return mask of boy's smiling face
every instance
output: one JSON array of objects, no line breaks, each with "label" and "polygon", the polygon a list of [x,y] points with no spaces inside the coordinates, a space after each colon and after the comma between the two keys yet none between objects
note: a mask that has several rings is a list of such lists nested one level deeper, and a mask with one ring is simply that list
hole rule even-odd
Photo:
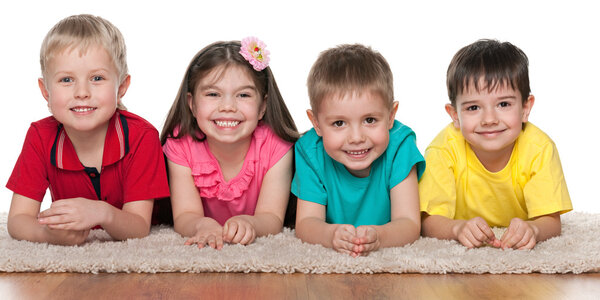
[{"label": "boy's smiling face", "polygon": [[393,127],[393,123],[398,106],[398,102],[394,102],[391,108],[378,93],[364,92],[360,94],[352,93],[341,96],[327,96],[321,103],[316,116],[311,109],[306,112],[318,135],[322,137],[325,150],[330,157],[344,165],[349,172],[357,177],[365,177],[369,175],[371,164],[386,151],[389,141],[389,130]]},{"label": "boy's smiling face", "polygon": [[44,78],[39,80],[39,85],[43,96],[48,102],[48,106],[52,114],[59,122],[63,124],[67,133],[84,132],[93,132],[99,130],[105,130],[109,120],[116,110],[118,101],[125,93],[129,85],[129,75],[120,83],[118,71],[107,51],[102,46],[91,46],[84,52],[80,52],[80,49],[71,47],[55,54],[50,61]]},{"label": "boy's smiling face", "polygon": [[480,81],[480,88],[479,92],[472,84],[456,97],[455,108],[450,104],[446,104],[446,110],[451,117],[456,128],[461,130],[462,134],[484,166],[506,163],[510,157],[515,142],[522,130],[522,124],[527,122],[529,114],[534,102],[534,98],[531,94],[523,104],[521,93],[506,84],[499,84],[492,91],[488,91],[487,87],[484,82]]}]

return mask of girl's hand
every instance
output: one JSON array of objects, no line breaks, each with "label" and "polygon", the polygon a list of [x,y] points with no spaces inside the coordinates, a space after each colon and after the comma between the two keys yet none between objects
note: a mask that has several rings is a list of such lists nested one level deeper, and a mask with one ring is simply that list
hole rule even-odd
[{"label": "girl's hand", "polygon": [[199,223],[195,235],[187,239],[184,245],[192,245],[196,244],[198,248],[202,248],[206,245],[214,249],[218,250],[222,249],[223,245],[223,240],[222,235],[223,231],[223,227],[218,224],[215,220],[211,219],[207,222],[203,222]]},{"label": "girl's hand", "polygon": [[380,242],[377,230],[372,226],[360,226],[356,228],[356,236],[353,240],[354,245],[353,251],[357,256],[361,255],[366,256],[371,252],[379,249],[381,243]]},{"label": "girl's hand", "polygon": [[500,247],[500,241],[497,240],[493,232],[487,223],[483,218],[479,217],[474,218],[460,223],[454,229],[455,234],[459,242],[468,248],[472,248],[481,246],[486,243],[494,247]]},{"label": "girl's hand", "polygon": [[243,215],[240,215],[229,218],[226,222],[223,227],[223,241],[234,244],[238,243],[244,245],[250,244],[255,240],[256,236],[256,231],[253,224]]},{"label": "girl's hand", "polygon": [[502,249],[512,248],[521,250],[528,249],[532,249],[536,244],[536,236],[534,228],[531,224],[519,218],[513,218],[510,223],[509,226],[503,235],[500,240]]},{"label": "girl's hand", "polygon": [[354,252],[355,243],[354,245],[353,241],[356,237],[356,229],[353,225],[345,224],[338,224],[334,232],[332,241],[332,245],[333,249],[341,253],[345,253],[354,257],[356,257],[360,254]]},{"label": "girl's hand", "polygon": [[100,224],[105,220],[106,216],[105,202],[95,200],[91,200],[79,197],[54,201],[49,208],[39,213],[38,218],[38,222],[43,225],[47,225],[49,229],[72,230],[79,231],[88,230],[93,227]]}]

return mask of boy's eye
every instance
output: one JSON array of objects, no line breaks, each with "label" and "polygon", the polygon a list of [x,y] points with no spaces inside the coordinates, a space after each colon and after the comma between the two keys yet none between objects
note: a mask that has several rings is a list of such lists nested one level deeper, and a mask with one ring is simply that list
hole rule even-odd
[{"label": "boy's eye", "polygon": [[365,122],[368,124],[372,124],[376,122],[376,119],[372,117],[369,117],[365,119]]},{"label": "boy's eye", "polygon": [[480,108],[476,105],[473,105],[469,106],[465,109],[468,111],[474,111],[479,109]]},{"label": "boy's eye", "polygon": [[510,103],[506,102],[502,102],[498,104],[500,107],[509,107],[510,105]]},{"label": "boy's eye", "polygon": [[62,78],[58,81],[64,83],[69,83],[73,82],[72,78],[68,77],[64,77],[66,78]]},{"label": "boy's eye", "polygon": [[336,121],[335,121],[331,124],[335,127],[342,127],[344,125],[344,121],[338,120]]},{"label": "boy's eye", "polygon": [[93,76],[92,79],[92,81],[100,81],[104,79],[104,77],[100,76]]}]

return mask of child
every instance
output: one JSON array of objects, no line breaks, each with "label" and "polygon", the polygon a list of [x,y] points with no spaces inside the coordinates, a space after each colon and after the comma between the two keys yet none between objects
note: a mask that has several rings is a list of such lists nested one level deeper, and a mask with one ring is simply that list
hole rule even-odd
[{"label": "child", "polygon": [[[560,215],[572,209],[571,203],[557,150],[554,144],[547,135],[527,121],[535,99],[530,93],[527,57],[520,49],[507,42],[501,43],[494,40],[480,40],[459,50],[450,63],[447,74],[447,86],[451,104],[446,104],[446,110],[453,122],[449,125],[434,139],[425,152],[427,167],[419,186],[423,216],[423,235],[432,237],[457,240],[468,248],[478,247],[486,243],[495,247],[521,249],[532,249],[537,242],[559,235],[561,231]],[[489,226],[509,226],[499,240]]]},{"label": "child", "polygon": [[189,65],[175,101],[170,110],[161,135],[164,153],[168,159],[169,178],[175,231],[189,238],[185,244],[196,244],[200,249],[206,245],[220,250],[225,242],[246,245],[252,243],[257,236],[279,233],[282,229],[292,175],[293,154],[291,148],[298,136],[295,124],[285,105],[268,64],[270,55],[262,42],[254,38],[248,38],[240,42],[218,42],[210,45],[198,52]]},{"label": "child", "polygon": [[[154,198],[168,196],[169,192],[164,162],[160,147],[157,129],[138,116],[126,111],[121,101],[130,84],[123,37],[117,28],[102,18],[89,15],[78,15],[64,18],[50,30],[42,44],[40,56],[42,75],[38,83],[52,116],[31,124],[21,153],[7,185],[14,192],[7,222],[9,234],[16,239],[67,245],[82,244],[92,228],[101,226],[114,239],[121,240],[146,236],[149,232]],[[53,203],[49,209],[40,212],[40,206],[47,188],[50,189]]]},{"label": "child", "polygon": [[393,100],[393,79],[388,63],[381,54],[361,45],[343,45],[323,52],[312,67],[308,80],[308,89],[312,109],[307,110],[307,114],[314,127],[299,140],[295,147],[296,171],[292,184],[292,192],[298,196],[296,235],[304,241],[323,245],[354,257],[364,255],[383,247],[399,246],[415,241],[419,236],[420,226],[419,203],[417,182],[425,166],[424,161],[416,146],[414,131],[394,119],[399,103]]}]

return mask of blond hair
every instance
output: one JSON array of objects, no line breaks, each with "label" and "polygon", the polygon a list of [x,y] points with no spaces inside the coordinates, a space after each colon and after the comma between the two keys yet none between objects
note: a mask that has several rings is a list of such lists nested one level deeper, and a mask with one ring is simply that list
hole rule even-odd
[{"label": "blond hair", "polygon": [[[86,14],[68,16],[57,23],[47,34],[42,43],[40,54],[40,63],[42,75],[45,78],[49,61],[57,54],[69,48],[77,48],[81,53],[85,53],[90,46],[102,46],[108,53],[117,69],[119,77],[119,82],[121,82],[126,78],[128,71],[126,56],[126,46],[122,35],[118,28],[108,21],[100,17]],[[119,99],[118,109],[126,109]]]}]

